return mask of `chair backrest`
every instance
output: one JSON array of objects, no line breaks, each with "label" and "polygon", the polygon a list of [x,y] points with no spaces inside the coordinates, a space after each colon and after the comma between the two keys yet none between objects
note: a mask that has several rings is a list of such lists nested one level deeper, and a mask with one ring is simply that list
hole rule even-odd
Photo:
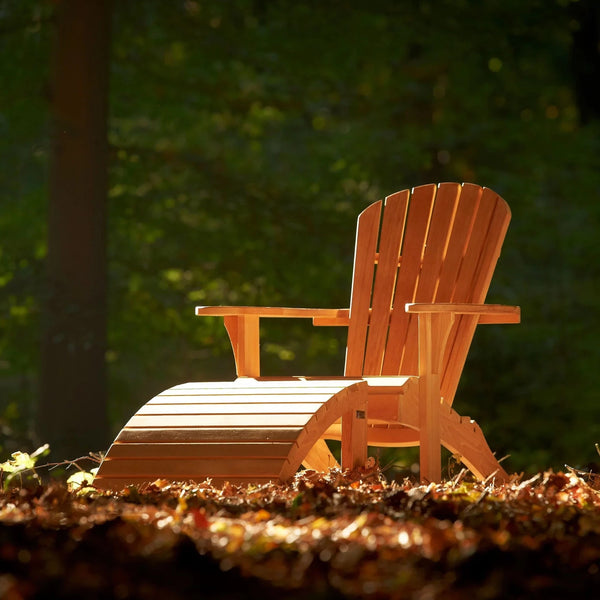
[{"label": "chair backrest", "polygon": [[[404,312],[404,304],[414,302],[484,302],[510,219],[510,209],[504,200],[491,190],[470,184],[443,183],[426,185],[396,193],[367,207],[358,218],[345,371],[346,376],[377,375],[414,375],[418,373],[417,318]],[[442,396],[448,404],[452,403],[477,322],[477,316],[458,316],[449,337],[442,370]]]}]

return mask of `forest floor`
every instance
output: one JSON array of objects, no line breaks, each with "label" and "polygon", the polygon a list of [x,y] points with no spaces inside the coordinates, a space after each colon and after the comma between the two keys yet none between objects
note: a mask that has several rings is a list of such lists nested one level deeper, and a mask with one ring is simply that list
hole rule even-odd
[{"label": "forest floor", "polygon": [[525,481],[516,478],[506,485],[468,481],[464,472],[443,485],[387,482],[376,468],[370,472],[318,474],[309,470],[299,473],[291,484],[241,488],[230,484],[218,490],[208,483],[176,484],[160,480],[139,488],[130,487],[119,493],[97,492],[88,487],[70,491],[65,484],[41,484],[37,479],[11,487],[0,494],[0,598],[11,600],[42,598],[117,598],[121,599],[260,598],[411,598],[416,600],[478,598],[587,598],[600,588],[600,488],[593,475],[547,472]]}]

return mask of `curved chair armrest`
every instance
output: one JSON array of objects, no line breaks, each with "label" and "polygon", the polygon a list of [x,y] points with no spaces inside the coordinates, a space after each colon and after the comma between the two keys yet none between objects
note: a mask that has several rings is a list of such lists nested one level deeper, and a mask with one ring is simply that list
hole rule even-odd
[{"label": "curved chair armrest", "polygon": [[439,313],[446,313],[456,315],[479,315],[478,323],[483,324],[507,324],[520,322],[520,307],[516,306],[509,306],[490,304],[452,303],[409,303],[405,305],[405,310],[410,313],[426,313],[430,314]]}]

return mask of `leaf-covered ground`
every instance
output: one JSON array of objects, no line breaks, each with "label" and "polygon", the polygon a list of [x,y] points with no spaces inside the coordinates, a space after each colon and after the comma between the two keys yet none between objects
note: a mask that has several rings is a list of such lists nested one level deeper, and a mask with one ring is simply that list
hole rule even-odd
[{"label": "leaf-covered ground", "polygon": [[0,495],[0,597],[12,600],[34,598],[294,598],[412,598],[420,600],[440,598],[546,598],[588,597],[600,588],[600,495],[593,480],[573,473],[543,473],[530,480],[501,485],[465,482],[461,477],[440,485],[419,486],[386,482],[376,471],[360,479],[334,470],[324,475],[305,470],[292,484],[242,488],[230,484],[219,490],[208,484],[173,484],[163,481],[117,493],[78,494],[59,484],[11,488]]}]

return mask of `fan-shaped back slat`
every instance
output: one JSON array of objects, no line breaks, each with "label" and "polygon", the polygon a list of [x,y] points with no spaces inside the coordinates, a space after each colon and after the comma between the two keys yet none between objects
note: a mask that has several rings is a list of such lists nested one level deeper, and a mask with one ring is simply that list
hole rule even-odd
[{"label": "fan-shaped back slat", "polygon": [[440,274],[437,292],[435,296],[435,302],[450,302],[455,301],[455,291],[459,270],[466,252],[481,198],[482,188],[471,184],[464,184],[458,198],[457,209],[444,263],[444,268]]},{"label": "fan-shaped back slat", "polygon": [[[409,302],[484,302],[510,218],[510,211],[504,201],[492,191],[472,184],[445,183],[438,185],[427,185],[399,192],[369,207],[359,216],[351,303],[346,366],[346,376],[377,375],[415,375],[418,369],[417,318],[405,312],[404,305]],[[450,335],[443,366],[442,393],[447,403],[452,402],[478,318],[465,316],[457,318]]]},{"label": "fan-shaped back slat", "polygon": [[[416,302],[433,302],[444,265],[444,261],[455,215],[457,201],[460,195],[461,185],[452,183],[443,183],[437,189],[428,232],[424,245],[422,266],[415,293],[411,301]],[[401,363],[389,366],[396,372],[411,373],[418,373],[418,352],[416,351],[418,342],[418,323],[416,315],[410,315],[406,320],[408,329],[406,337],[405,348]]]},{"label": "fan-shaped back slat", "polygon": [[[412,302],[421,270],[423,255],[436,189],[436,185],[429,185],[415,188],[410,199],[400,263],[393,303],[393,307],[402,306],[407,302]],[[404,311],[393,310],[390,319],[390,325],[382,372],[366,373],[364,375],[399,375],[398,367],[405,353],[409,321],[408,316]]]},{"label": "fan-shaped back slat", "polygon": [[[480,208],[477,212],[463,262],[458,276],[452,301],[461,302],[481,303],[485,300],[511,217],[510,209],[504,200],[490,189],[484,188],[481,195]],[[476,317],[464,315],[457,318],[448,340],[443,365],[441,387],[442,395],[447,403],[452,403],[475,330],[477,322]]]},{"label": "fan-shaped back slat", "polygon": [[371,306],[372,310],[365,356],[364,373],[377,373],[381,371],[387,341],[390,315],[396,279],[399,268],[400,253],[407,210],[410,193],[406,190],[386,198],[384,211],[386,216],[382,223],[379,245],[378,262],[376,269]]},{"label": "fan-shaped back slat", "polygon": [[356,238],[354,269],[350,305],[350,322],[348,332],[345,373],[349,376],[361,376],[363,372],[364,357],[371,303],[371,297],[381,213],[382,202],[378,201],[367,208],[359,215]]}]

